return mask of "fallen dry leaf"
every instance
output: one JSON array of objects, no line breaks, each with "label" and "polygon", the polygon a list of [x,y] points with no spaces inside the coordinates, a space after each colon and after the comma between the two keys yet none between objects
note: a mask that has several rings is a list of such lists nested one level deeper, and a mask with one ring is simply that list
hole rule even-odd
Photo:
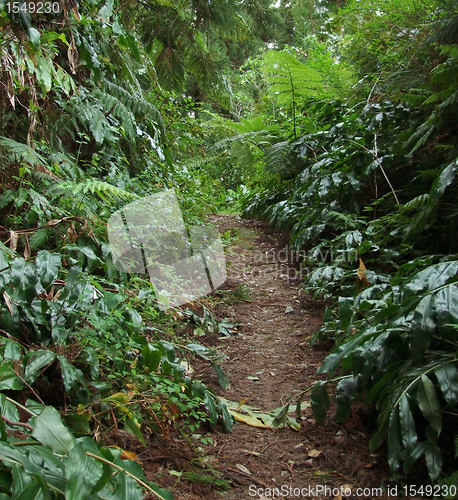
[{"label": "fallen dry leaf", "polygon": [[313,449],[314,450],[310,450],[308,454],[309,457],[315,458],[321,455],[322,451],[321,450]]},{"label": "fallen dry leaf", "polygon": [[31,251],[27,235],[26,234],[25,239],[24,257],[26,260],[30,258],[31,254]]},{"label": "fallen dry leaf", "polygon": [[18,233],[17,233],[14,231],[10,231],[9,246],[11,250],[16,251],[18,242]]},{"label": "fallen dry leaf", "polygon": [[242,449],[241,451],[247,454],[259,457],[263,456],[262,455],[262,454],[258,452],[247,450]]},{"label": "fallen dry leaf", "polygon": [[136,453],[124,450],[122,450],[121,457],[122,459],[126,459],[133,460],[138,462],[137,454]]},{"label": "fallen dry leaf", "polygon": [[241,414],[229,409],[229,413],[233,416],[234,420],[241,422],[254,427],[262,428],[267,429],[271,429],[271,427],[266,425],[260,420],[254,417],[246,415]]},{"label": "fallen dry leaf", "polygon": [[241,471],[246,474],[251,475],[253,474],[246,468],[246,467],[241,464],[236,464],[236,467]]},{"label": "fallen dry leaf", "polygon": [[7,307],[10,313],[10,315],[13,315],[13,303],[7,292],[4,292],[3,295],[4,301],[5,299],[5,304]]}]

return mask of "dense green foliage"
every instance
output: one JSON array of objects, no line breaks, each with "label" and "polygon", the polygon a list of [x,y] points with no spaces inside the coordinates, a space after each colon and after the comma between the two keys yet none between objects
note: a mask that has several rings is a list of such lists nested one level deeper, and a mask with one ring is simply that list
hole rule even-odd
[{"label": "dense green foliage", "polygon": [[[344,33],[338,45],[330,41],[329,48],[339,54],[343,72],[349,63],[348,78],[354,82],[350,93],[343,85],[334,90],[333,100],[323,90],[296,103],[303,87],[301,79],[290,73],[291,90],[287,97],[270,81],[275,101],[293,124],[286,135],[279,135],[271,157],[267,150],[264,159],[266,173],[271,175],[256,195],[248,201],[245,213],[264,218],[290,234],[293,247],[306,251],[305,263],[309,271],[304,284],[306,291],[317,297],[339,297],[336,306],[326,309],[324,327],[314,335],[313,342],[332,337],[335,346],[318,371],[337,380],[337,421],[345,420],[353,402],[376,403],[378,430],[371,439],[372,450],[378,448],[387,436],[389,465],[394,474],[402,467],[406,474],[415,460],[424,456],[431,480],[440,481],[455,471],[442,455],[454,437],[442,424],[444,411],[456,418],[454,411],[458,395],[457,330],[458,326],[457,277],[457,179],[458,160],[457,137],[456,34],[457,2],[430,4],[389,0],[383,3],[351,2],[335,17],[328,23]],[[310,396],[317,421],[323,423],[330,404],[325,382],[318,382]],[[313,69],[313,55],[302,63]],[[322,80],[326,78],[328,67],[321,67]],[[280,69],[283,57],[279,52],[276,61]],[[271,115],[272,126],[280,121]],[[298,115],[301,133],[297,132]]]},{"label": "dense green foliage", "polygon": [[[451,435],[444,418],[453,418],[458,395],[457,327],[458,139],[458,7],[456,1],[352,0],[346,2],[283,1],[275,8],[267,1],[86,1],[53,14],[14,12],[1,0],[0,179],[0,292],[1,296],[0,399],[1,497],[84,497],[99,498],[129,490],[129,498],[140,498],[142,488],[168,499],[171,495],[146,482],[138,467],[88,438],[96,424],[102,431],[123,426],[142,440],[142,424],[163,435],[180,419],[190,426],[223,424],[229,432],[233,422],[227,407],[207,387],[186,375],[187,356],[197,356],[213,365],[222,388],[229,384],[214,352],[175,335],[178,320],[191,317],[202,331],[229,334],[231,325],[219,322],[206,308],[203,315],[160,312],[146,275],[129,275],[114,269],[105,224],[112,213],[136,198],[175,187],[187,224],[201,224],[207,210],[228,209],[263,218],[291,234],[291,245],[306,252],[305,291],[334,301],[312,342],[331,338],[335,345],[318,372],[331,376],[312,387],[311,400],[317,422],[324,422],[329,406],[328,385],[337,380],[337,421],[345,420],[354,401],[375,404],[378,429],[370,441],[373,450],[386,442],[392,473],[406,472],[423,455],[432,481],[454,481],[453,471],[444,456]],[[76,463],[94,480],[86,490],[75,490]],[[30,414],[25,428],[19,420],[17,407]],[[286,409],[278,414],[276,424],[286,421]],[[15,434],[18,428],[24,431],[19,446]],[[67,445],[57,450],[56,439]],[[63,408],[61,417],[51,406]]]},{"label": "dense green foliage", "polygon": [[[73,11],[31,15],[23,9],[15,13],[2,1],[1,33],[0,154],[2,158],[0,204],[3,242],[0,248],[1,339],[0,346],[0,389],[2,393],[0,492],[1,498],[142,498],[145,490],[161,498],[172,498],[171,494],[146,481],[137,464],[94,443],[88,436],[103,435],[111,429],[125,428],[143,442],[143,428],[165,437],[174,425],[196,430],[200,425],[215,426],[219,420],[229,432],[233,421],[227,409],[205,385],[185,374],[189,357],[197,356],[212,365],[223,388],[229,384],[213,351],[176,336],[173,329],[179,316],[160,313],[151,284],[144,276],[126,275],[115,269],[107,241],[106,221],[115,210],[136,198],[168,188],[176,187],[187,222],[201,223],[214,181],[195,175],[191,155],[202,155],[205,131],[191,116],[197,109],[193,88],[216,104],[230,101],[230,93],[218,62],[218,52],[202,34],[238,28],[230,23],[242,21],[234,10],[230,19],[224,13],[232,4],[227,1],[217,19],[202,3],[175,5],[165,2],[123,5],[104,1],[80,3]],[[169,90],[163,85],[169,47],[159,31],[149,32],[151,20],[182,18],[178,59],[186,70],[173,63],[174,73]],[[75,482],[75,470],[89,478],[84,489]],[[188,23],[198,11],[202,32]],[[27,424],[21,423],[16,406],[29,414]],[[65,449],[54,446],[55,440],[66,443]],[[171,93],[175,86],[189,94]],[[64,424],[53,406],[61,408]],[[170,32],[167,20],[162,33]]]}]

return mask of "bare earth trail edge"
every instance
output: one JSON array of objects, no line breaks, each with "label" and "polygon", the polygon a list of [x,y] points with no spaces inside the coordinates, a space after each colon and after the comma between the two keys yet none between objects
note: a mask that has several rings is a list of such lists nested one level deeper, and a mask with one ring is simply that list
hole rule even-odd
[{"label": "bare earth trail edge", "polygon": [[[232,385],[224,391],[218,384],[214,372],[208,365],[193,362],[194,375],[223,398],[259,409],[266,413],[283,405],[288,398],[310,386],[318,379],[315,374],[330,346],[309,347],[310,336],[322,325],[323,308],[322,303],[305,299],[299,291],[300,259],[289,251],[287,236],[258,221],[242,219],[236,215],[214,215],[209,219],[222,234],[230,230],[237,238],[226,253],[228,277],[221,289],[201,301],[218,317],[240,325],[232,335],[224,339],[215,337],[195,337],[197,341],[214,348],[227,358],[220,363]],[[181,480],[169,471],[189,470],[185,461],[192,458],[183,449],[169,450],[167,457],[150,467],[145,463],[148,478],[172,490],[178,500],[213,499],[237,500],[275,498],[313,498],[317,499],[382,498],[376,491],[389,476],[384,450],[370,454],[368,443],[370,435],[374,430],[375,420],[362,405],[353,409],[346,423],[339,425],[333,419],[333,405],[324,426],[316,426],[306,394],[299,431],[289,428],[263,429],[236,422],[232,434],[224,433],[220,426],[211,434],[214,445],[201,448],[204,462],[232,485],[229,491],[221,492],[213,487]],[[251,293],[249,300],[229,301],[223,299],[244,283]],[[356,496],[356,488],[366,488],[365,494]],[[347,492],[352,488],[353,496],[340,495],[339,491]]]}]

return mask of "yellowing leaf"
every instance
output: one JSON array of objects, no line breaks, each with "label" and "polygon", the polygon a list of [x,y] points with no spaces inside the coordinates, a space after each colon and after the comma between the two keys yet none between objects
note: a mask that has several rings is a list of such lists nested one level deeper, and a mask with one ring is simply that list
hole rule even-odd
[{"label": "yellowing leaf", "polygon": [[133,460],[138,462],[137,454],[136,453],[124,450],[122,450],[121,457],[123,459]]},{"label": "yellowing leaf", "polygon": [[86,409],[84,405],[80,404],[79,404],[77,408],[77,411],[78,415],[81,415],[89,421],[90,421],[91,417],[91,412],[87,409]]},{"label": "yellowing leaf", "polygon": [[244,423],[248,425],[260,428],[271,429],[272,427],[266,425],[260,420],[254,417],[241,414],[229,409],[229,412],[236,421]]},{"label": "yellowing leaf", "polygon": [[357,271],[357,277],[358,289],[363,288],[369,286],[370,284],[368,280],[365,272],[366,268],[360,256],[360,262],[359,267]]},{"label": "yellowing leaf", "polygon": [[119,392],[105,398],[101,399],[102,402],[111,402],[123,404],[130,402],[131,396],[125,393]]}]

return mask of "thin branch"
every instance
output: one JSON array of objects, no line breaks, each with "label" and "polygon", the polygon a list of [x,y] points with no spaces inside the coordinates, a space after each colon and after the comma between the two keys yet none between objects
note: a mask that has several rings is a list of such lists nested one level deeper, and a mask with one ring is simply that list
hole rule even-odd
[{"label": "thin branch", "polygon": [[362,148],[372,155],[375,161],[380,168],[390,188],[395,199],[397,204],[400,205],[400,203],[393,187],[377,155],[377,134],[375,134],[374,139],[374,144],[375,152],[368,149],[368,148],[361,144],[351,139],[348,139],[350,142]]},{"label": "thin branch", "polygon": [[24,427],[31,431],[33,431],[33,427],[26,423],[18,422],[14,422],[10,420],[3,415],[1,415],[1,418],[4,422],[13,427],[16,426]]},{"label": "thin branch", "polygon": [[38,415],[16,401],[6,396],[5,395],[5,399],[32,416],[37,417]]},{"label": "thin branch", "polygon": [[86,451],[86,455],[91,457],[104,463],[111,466],[119,471],[123,472],[134,480],[150,492],[154,494],[158,499],[164,500],[164,497],[155,491],[148,485],[144,482],[126,470],[110,461],[94,454]]},{"label": "thin branch", "polygon": [[375,151],[374,156],[376,160],[376,161],[380,168],[388,184],[389,185],[398,205],[400,204],[394,189],[378,157],[377,152],[377,135],[375,132],[374,137],[374,149]]}]

